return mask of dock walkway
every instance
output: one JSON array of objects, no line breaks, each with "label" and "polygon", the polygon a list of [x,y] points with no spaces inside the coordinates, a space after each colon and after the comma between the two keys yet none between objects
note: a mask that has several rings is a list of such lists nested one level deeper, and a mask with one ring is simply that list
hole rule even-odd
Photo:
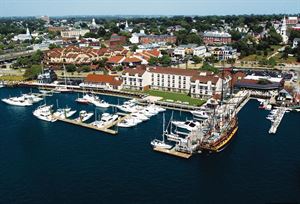
[{"label": "dock walkway", "polygon": [[159,152],[164,153],[175,156],[183,158],[188,159],[193,155],[189,153],[180,152],[175,150],[175,147],[171,149],[170,150],[157,147],[156,147],[154,148],[153,149],[153,150]]},{"label": "dock walkway", "polygon": [[279,107],[278,112],[275,116],[274,122],[272,122],[272,125],[270,129],[269,130],[269,134],[275,134],[277,131],[278,127],[280,124],[285,114],[286,110],[285,108],[280,108]]},{"label": "dock walkway", "polygon": [[115,135],[119,132],[116,130],[109,129],[114,126],[118,123],[122,121],[128,117],[130,115],[124,115],[126,116],[119,117],[118,120],[117,120],[110,124],[102,128],[99,128],[93,125],[78,121],[73,120],[71,119],[56,117],[55,118],[60,121],[75,125],[87,128],[92,129],[103,132],[114,135]]}]

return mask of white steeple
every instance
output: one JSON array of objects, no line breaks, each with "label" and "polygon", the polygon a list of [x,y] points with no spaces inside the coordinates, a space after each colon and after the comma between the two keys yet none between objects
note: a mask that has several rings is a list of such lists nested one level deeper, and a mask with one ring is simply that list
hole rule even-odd
[{"label": "white steeple", "polygon": [[26,30],[26,35],[29,36],[30,36],[30,32],[28,26]]},{"label": "white steeple", "polygon": [[97,25],[94,18],[92,20],[92,25],[95,26]]},{"label": "white steeple", "polygon": [[282,21],[282,24],[280,29],[280,33],[282,37],[283,43],[286,44],[287,44],[288,40],[287,32],[286,32],[287,30],[286,19],[285,15]]},{"label": "white steeple", "polygon": [[126,21],[125,28],[128,28],[129,27],[127,19]]}]

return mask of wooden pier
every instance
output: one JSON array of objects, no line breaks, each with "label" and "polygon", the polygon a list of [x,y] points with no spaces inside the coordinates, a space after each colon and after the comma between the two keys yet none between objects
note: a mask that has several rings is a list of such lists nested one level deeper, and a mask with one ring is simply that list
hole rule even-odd
[{"label": "wooden pier", "polygon": [[183,158],[188,159],[193,155],[189,153],[180,152],[175,150],[175,147],[171,149],[170,150],[157,147],[153,148],[153,150],[159,152],[175,156]]},{"label": "wooden pier", "polygon": [[278,127],[280,124],[285,114],[286,110],[285,108],[280,108],[279,107],[278,112],[275,116],[275,119],[273,123],[272,121],[272,125],[270,129],[269,130],[269,134],[275,134],[277,131]]},{"label": "wooden pier", "polygon": [[102,128],[99,128],[96,126],[82,122],[70,119],[57,117],[53,117],[60,121],[75,125],[91,129],[107,133],[113,135],[115,135],[119,132],[116,130],[109,129],[114,126],[118,123],[122,121],[128,117],[130,115],[124,115],[126,116],[119,117],[118,120],[117,120],[110,124]]}]

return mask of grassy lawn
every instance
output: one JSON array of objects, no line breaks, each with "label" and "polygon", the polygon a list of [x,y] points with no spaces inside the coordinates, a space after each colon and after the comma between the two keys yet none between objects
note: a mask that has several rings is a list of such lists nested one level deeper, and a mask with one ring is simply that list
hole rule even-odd
[{"label": "grassy lawn", "polygon": [[274,60],[275,59],[277,63],[296,63],[297,61],[296,57],[289,57],[286,59],[281,58],[281,54],[279,53],[278,55],[274,56]]},{"label": "grassy lawn", "polygon": [[22,76],[12,76],[9,75],[5,76],[0,76],[0,81],[23,81],[24,79],[24,77]]},{"label": "grassy lawn", "polygon": [[205,101],[205,100],[198,99],[194,98],[192,98],[186,94],[182,93],[171,92],[165,91],[152,90],[144,91],[137,91],[127,90],[127,89],[123,91],[126,91],[138,93],[142,93],[147,94],[153,96],[162,97],[164,101],[169,100],[173,100],[175,104],[177,102],[175,101],[188,102],[189,104],[190,105],[199,106],[206,102]]}]

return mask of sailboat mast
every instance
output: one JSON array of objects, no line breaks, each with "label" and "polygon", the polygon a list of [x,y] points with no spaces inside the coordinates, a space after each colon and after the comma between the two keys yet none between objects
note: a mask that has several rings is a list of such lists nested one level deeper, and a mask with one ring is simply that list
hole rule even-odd
[{"label": "sailboat mast", "polygon": [[163,142],[165,142],[165,113],[163,113],[163,136],[162,134],[163,138]]},{"label": "sailboat mast", "polygon": [[65,65],[63,63],[64,72],[64,76],[65,86],[67,86],[66,76],[66,72]]}]

